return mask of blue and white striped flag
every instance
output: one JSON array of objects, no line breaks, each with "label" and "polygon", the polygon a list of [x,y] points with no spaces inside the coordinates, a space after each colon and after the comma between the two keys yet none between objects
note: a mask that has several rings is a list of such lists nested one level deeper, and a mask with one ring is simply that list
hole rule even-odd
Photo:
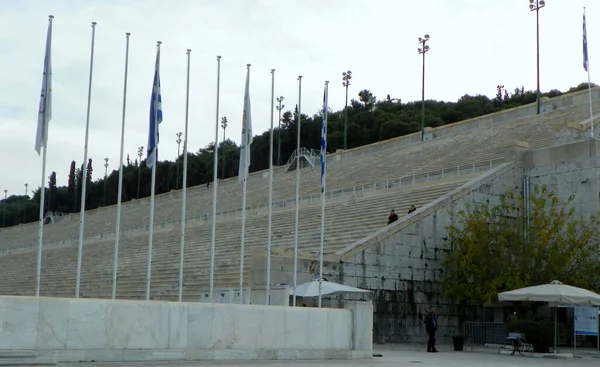
[{"label": "blue and white striped flag", "polygon": [[583,62],[583,66],[585,71],[588,71],[589,62],[588,57],[587,39],[586,22],[586,18],[585,13],[584,11],[583,18],[583,57],[584,61]]},{"label": "blue and white striped flag", "polygon": [[251,145],[253,141],[251,110],[249,91],[249,83],[250,67],[248,64],[247,76],[246,80],[242,124],[242,133],[240,149],[240,155],[238,175],[238,182],[242,182],[246,178],[251,162],[250,156],[251,154]]},{"label": "blue and white striped flag", "polygon": [[160,86],[159,68],[160,66],[160,42],[157,46],[157,53],[155,65],[155,69],[152,94],[150,106],[149,132],[147,148],[147,155],[146,166],[152,169],[158,159],[159,129],[159,124],[163,121],[162,106],[162,102]]},{"label": "blue and white striped flag", "polygon": [[327,126],[328,104],[328,83],[326,83],[324,91],[323,102],[322,118],[321,135],[320,155],[321,171],[321,193],[324,193],[325,189],[326,177],[326,165],[327,143]]},{"label": "blue and white striped flag", "polygon": [[46,47],[43,72],[43,76],[41,92],[38,115],[38,121],[35,148],[39,156],[41,148],[47,145],[48,135],[48,126],[52,116],[52,78],[51,55],[52,20],[53,16],[50,16],[47,33]]}]

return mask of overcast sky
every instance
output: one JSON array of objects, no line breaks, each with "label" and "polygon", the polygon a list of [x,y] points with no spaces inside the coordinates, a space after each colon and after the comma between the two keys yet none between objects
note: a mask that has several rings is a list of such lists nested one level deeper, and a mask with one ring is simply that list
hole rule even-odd
[{"label": "overcast sky", "polygon": [[[431,50],[426,57],[426,99],[454,101],[464,94],[494,96],[496,85],[503,84],[511,91],[522,84],[527,89],[536,89],[536,13],[528,10],[528,0],[483,1],[479,0],[176,0],[170,1],[146,0],[1,0],[0,47],[0,190],[22,194],[26,182],[31,190],[40,186],[42,160],[34,148],[48,14],[54,15],[52,48],[53,78],[53,116],[49,131],[47,175],[56,170],[59,185],[66,185],[70,160],[83,161],[92,20],[97,22],[91,103],[89,156],[94,162],[94,179],[104,176],[104,158],[109,157],[109,171],[118,167],[124,72],[125,32],[131,32],[125,151],[135,160],[138,146],[146,146],[150,97],[157,40],[162,41],[160,69],[164,120],[160,127],[159,160],[173,160],[177,154],[176,133],[184,129],[186,67],[186,48],[192,49],[189,127],[189,151],[196,151],[215,139],[217,54],[222,56],[220,116],[228,117],[227,137],[240,141],[246,63],[251,63],[251,94],[254,134],[259,134],[270,127],[271,68],[275,68],[275,96],[285,96],[285,109],[292,109],[298,98],[297,76],[302,74],[302,112],[312,115],[318,111],[325,79],[330,81],[330,107],[336,111],[344,106],[341,71],[352,70],[350,94],[354,98],[361,89],[369,89],[379,98],[390,96],[408,102],[421,98],[421,58],[417,51],[419,36],[429,33]],[[589,0],[549,0],[540,13],[541,90],[557,89],[564,90],[588,80],[582,66],[582,14],[587,2],[588,35],[592,82],[600,64],[600,24],[600,2]]]}]

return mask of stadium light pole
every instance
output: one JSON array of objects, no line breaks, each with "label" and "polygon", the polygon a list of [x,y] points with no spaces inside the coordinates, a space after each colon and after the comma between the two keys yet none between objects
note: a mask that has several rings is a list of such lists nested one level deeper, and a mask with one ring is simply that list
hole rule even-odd
[{"label": "stadium light pole", "polygon": [[280,161],[281,153],[281,122],[281,112],[285,105],[281,104],[285,97],[281,96],[276,98],[277,103],[278,101],[278,106],[275,107],[278,111],[278,126],[277,147],[277,166],[281,165],[281,159]]},{"label": "stadium light pole", "polygon": [[344,111],[345,115],[344,128],[344,140],[343,149],[346,150],[347,148],[347,118],[348,96],[348,88],[351,83],[350,82],[350,81],[352,77],[352,73],[349,69],[347,72],[343,72],[342,74],[343,78],[342,77],[343,82],[342,83],[343,87],[345,87],[345,107]]},{"label": "stadium light pole", "polygon": [[[4,228],[5,227],[5,223],[6,207],[6,203],[7,202],[3,203],[3,223],[2,227]],[[5,188],[4,192],[5,196],[4,195],[4,200],[6,200],[7,196],[7,191]]]},{"label": "stadium light pole", "polygon": [[222,179],[225,179],[225,143],[226,139],[225,135],[227,126],[227,119],[224,115],[221,120],[221,126],[223,130],[223,135],[222,154]]},{"label": "stadium light pole", "polygon": [[182,141],[181,137],[183,134],[182,132],[178,132],[177,134],[176,132],[177,140],[176,138],[177,148],[177,152],[176,168],[177,166],[176,173],[176,190],[179,189],[179,168],[180,162],[179,164],[180,159],[179,158],[181,153],[180,152],[180,145]]},{"label": "stadium light pole", "polygon": [[105,170],[104,181],[104,185],[103,192],[104,190],[103,197],[103,206],[106,206],[106,197],[107,179],[107,171],[109,158],[105,158],[105,165],[104,163]]},{"label": "stadium light pole", "polygon": [[144,148],[145,147],[142,146],[138,147],[138,158],[139,156],[138,165],[138,174],[137,193],[137,199],[141,198],[140,197],[140,193],[141,173],[141,159],[144,152]]},{"label": "stadium light pole", "polygon": [[425,140],[424,139],[425,119],[425,104],[424,106],[425,95],[424,91],[425,85],[425,54],[431,49],[426,43],[430,38],[429,34],[425,34],[423,38],[419,37],[418,40],[422,45],[422,48],[418,48],[419,54],[422,54],[422,93],[421,130],[421,141]]},{"label": "stadium light pole", "polygon": [[536,30],[537,52],[537,91],[536,106],[537,114],[540,114],[540,63],[539,40],[539,10],[546,5],[544,0],[529,0],[529,6],[530,10],[536,12]]}]

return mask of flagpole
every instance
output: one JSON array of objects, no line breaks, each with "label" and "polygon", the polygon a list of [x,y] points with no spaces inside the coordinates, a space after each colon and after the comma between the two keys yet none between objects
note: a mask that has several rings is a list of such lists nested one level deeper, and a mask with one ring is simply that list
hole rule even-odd
[{"label": "flagpole", "polygon": [[273,173],[273,129],[274,107],[274,91],[275,69],[271,69],[272,78],[271,99],[270,131],[269,156],[269,183],[268,206],[268,223],[267,246],[266,281],[266,305],[270,305],[270,291],[271,281],[270,277],[271,269],[271,257],[272,235],[272,209]]},{"label": "flagpole", "polygon": [[187,160],[188,131],[189,109],[189,96],[190,74],[190,57],[191,49],[187,49],[187,72],[186,95],[185,125],[184,132],[184,138],[185,136],[183,151],[183,167],[182,190],[181,228],[180,231],[180,256],[179,287],[178,301],[182,303],[183,279],[184,253],[185,243],[186,215],[187,180]]},{"label": "flagpole", "polygon": [[42,88],[38,116],[38,129],[36,139],[36,149],[40,154],[40,149],[43,150],[42,155],[42,166],[41,183],[40,204],[38,230],[38,245],[36,271],[36,297],[39,297],[41,284],[41,271],[44,215],[45,191],[45,178],[47,151],[48,123],[51,117],[51,49],[52,23],[53,15],[49,15],[49,21],[47,35],[43,74]]},{"label": "flagpole", "polygon": [[[151,271],[152,265],[152,261],[153,241],[155,194],[156,176],[156,167],[158,163],[157,159],[158,141],[154,141],[155,145],[152,149],[152,157],[151,190],[150,204],[149,227],[148,249],[147,262],[146,289],[146,300],[150,300]],[[156,109],[154,96],[151,102],[154,107],[154,117],[153,121],[154,125],[154,131],[155,137],[158,127],[157,116],[158,112]],[[158,71],[160,59],[158,59],[160,50],[161,41],[157,41],[157,61],[155,67],[155,79]],[[156,85],[153,85],[153,96],[155,92]],[[160,99],[160,96],[155,97]]]},{"label": "flagpole", "polygon": [[221,56],[217,56],[217,92],[216,109],[215,132],[215,140],[213,162],[213,188],[212,199],[213,203],[212,210],[212,226],[211,249],[209,284],[209,299],[211,303],[214,302],[214,279],[215,257],[216,226],[217,193],[217,188],[218,182],[217,178],[218,166],[218,143],[219,121],[220,88],[220,70]]},{"label": "flagpole", "polygon": [[[584,28],[585,43],[584,48],[585,46],[585,58],[584,62],[586,63],[586,69],[588,77],[588,93],[589,101],[590,119],[591,131],[590,129],[591,138],[594,139],[595,137],[594,129],[593,110],[592,106],[591,83],[590,71],[589,60],[589,55],[587,51],[587,32]],[[584,27],[586,27],[586,7],[584,7]]]},{"label": "flagpole", "polygon": [[[239,303],[243,305],[243,286],[244,264],[245,227],[246,215],[246,204],[247,184],[250,158],[249,139],[247,138],[241,143],[247,145],[242,147],[244,150],[244,154],[243,179],[242,209],[241,235],[240,258],[239,283]],[[246,86],[248,87],[251,64],[247,64],[247,81]],[[246,114],[246,100],[244,103],[244,111]],[[243,135],[248,136],[247,131],[243,131]],[[243,126],[243,129],[247,129],[249,126]],[[249,116],[244,116],[245,120]],[[247,88],[245,93],[248,93]],[[245,98],[249,98],[247,95]]]},{"label": "flagpole", "polygon": [[84,157],[81,175],[83,176],[81,181],[82,187],[81,197],[80,214],[79,236],[77,265],[77,274],[76,281],[75,298],[79,298],[80,294],[81,269],[82,265],[82,255],[84,235],[85,214],[86,206],[86,192],[87,174],[88,152],[89,130],[91,99],[92,78],[93,72],[94,44],[95,46],[95,30],[96,22],[92,22],[92,39],[91,44],[90,67],[88,89],[86,124],[84,150]]},{"label": "flagpole", "polygon": [[299,86],[298,105],[297,128],[297,138],[296,161],[296,178],[295,219],[294,247],[293,274],[293,306],[295,307],[297,302],[296,297],[297,278],[298,248],[299,215],[300,178],[300,146],[301,138],[300,140],[301,126],[301,88],[302,76],[298,76]]},{"label": "flagpole", "polygon": [[122,111],[121,141],[120,150],[119,178],[117,202],[116,227],[115,232],[115,241],[114,252],[113,269],[112,292],[112,299],[116,299],[116,290],[118,266],[118,257],[120,236],[121,214],[122,193],[123,173],[124,140],[126,115],[126,101],[127,89],[128,69],[129,43],[130,33],[127,31],[126,36],[125,72],[124,77],[123,102]]},{"label": "flagpole", "polygon": [[322,308],[322,292],[323,270],[324,244],[325,222],[325,203],[326,181],[326,171],[327,137],[328,89],[328,85],[329,81],[325,81],[324,101],[322,121],[321,144],[321,231],[320,240],[319,263],[319,279],[318,302],[318,307]]}]

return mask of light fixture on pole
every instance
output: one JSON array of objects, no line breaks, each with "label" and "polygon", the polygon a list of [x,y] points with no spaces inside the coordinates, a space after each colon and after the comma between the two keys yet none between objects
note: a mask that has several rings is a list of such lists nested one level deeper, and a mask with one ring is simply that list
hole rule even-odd
[{"label": "light fixture on pole", "polygon": [[[5,224],[6,208],[6,203],[7,202],[3,203],[3,223],[2,227],[3,227],[7,226]],[[4,195],[4,200],[6,200],[7,196],[7,191],[5,188],[4,192],[5,196]]]},{"label": "light fixture on pole", "polygon": [[179,189],[179,164],[180,166],[179,159],[181,154],[180,151],[180,145],[182,141],[181,137],[183,134],[182,132],[178,132],[177,134],[176,132],[177,140],[176,138],[177,148],[177,157],[176,164],[177,168],[176,173],[176,189]]},{"label": "light fixture on pole", "polygon": [[281,163],[281,158],[280,160],[281,154],[281,112],[285,105],[281,104],[285,97],[281,96],[276,98],[278,105],[276,108],[278,111],[278,126],[277,147],[277,165],[279,166]]},{"label": "light fixture on pole", "polygon": [[430,38],[429,34],[425,34],[423,38],[419,37],[418,40],[422,45],[422,48],[418,48],[419,54],[422,54],[422,100],[421,123],[421,141],[425,140],[424,139],[425,119],[425,104],[424,106],[425,95],[424,91],[425,85],[425,54],[431,49],[426,43]]},{"label": "light fixture on pole", "polygon": [[347,118],[348,96],[348,88],[351,83],[350,82],[350,81],[352,77],[352,73],[349,69],[347,72],[343,72],[342,74],[343,78],[342,77],[343,82],[342,83],[343,87],[345,87],[345,106],[344,113],[345,111],[344,131],[344,135],[343,150],[347,149]]},{"label": "light fixture on pole", "polygon": [[106,206],[106,196],[107,178],[107,171],[109,158],[105,158],[105,165],[104,163],[105,170],[104,181],[103,205],[104,206]]},{"label": "light fixture on pole", "polygon": [[221,126],[223,130],[223,136],[222,155],[222,179],[225,179],[225,143],[226,139],[225,135],[226,133],[226,129],[228,125],[227,123],[227,119],[224,115],[221,120]]},{"label": "light fixture on pole", "polygon": [[536,108],[537,114],[540,114],[540,59],[539,44],[540,46],[539,37],[539,9],[543,8],[546,5],[544,0],[529,0],[529,6],[530,10],[536,12],[536,30],[537,52],[537,89]]},{"label": "light fixture on pole", "polygon": [[144,152],[144,148],[145,147],[141,146],[139,147],[138,148],[138,158],[139,156],[138,165],[138,175],[137,192],[137,196],[136,196],[139,200],[140,196],[140,192],[141,174],[141,159]]}]

